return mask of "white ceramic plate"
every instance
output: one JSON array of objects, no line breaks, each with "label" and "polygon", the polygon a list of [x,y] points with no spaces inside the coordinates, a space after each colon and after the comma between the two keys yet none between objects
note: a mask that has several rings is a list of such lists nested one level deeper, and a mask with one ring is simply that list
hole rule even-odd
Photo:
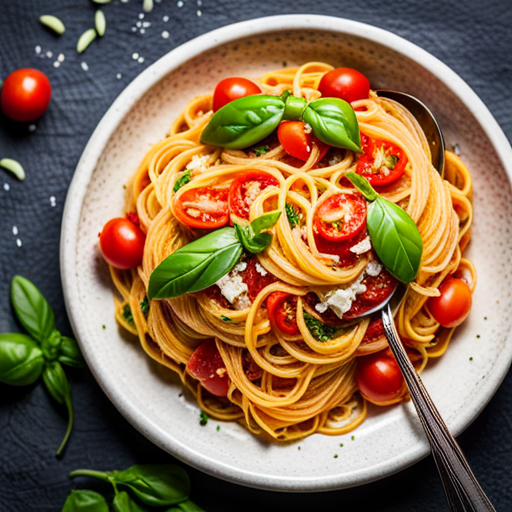
[{"label": "white ceramic plate", "polygon": [[150,146],[163,137],[174,118],[193,96],[210,92],[221,78],[236,75],[257,77],[270,70],[316,60],[353,67],[368,75],[374,88],[384,87],[412,93],[429,105],[442,125],[448,147],[457,142],[474,178],[475,222],[468,256],[476,263],[479,279],[470,318],[456,334],[447,354],[424,372],[423,379],[453,434],[459,434],[482,410],[503,379],[512,359],[512,296],[508,285],[512,252],[510,243],[512,152],[506,138],[485,106],[460,77],[428,53],[390,32],[352,21],[330,17],[295,15],[252,20],[216,30],[184,44],[157,61],[130,84],[110,108],[92,136],[79,163],[67,197],[62,233],[61,254],[62,277],[68,313],[88,364],[107,395],[126,418],[155,444],[187,463],[225,480],[260,488],[290,491],[315,491],[344,488],[381,478],[416,462],[428,453],[428,446],[411,404],[370,411],[368,420],[350,436],[332,437],[315,435],[297,444],[272,444],[256,438],[236,424],[222,424],[219,432],[213,419],[205,427],[199,425],[199,408],[194,401],[180,395],[181,387],[176,379],[146,356],[136,342],[125,339],[115,324],[110,277],[97,249],[97,235],[106,221],[122,212],[124,184]]}]

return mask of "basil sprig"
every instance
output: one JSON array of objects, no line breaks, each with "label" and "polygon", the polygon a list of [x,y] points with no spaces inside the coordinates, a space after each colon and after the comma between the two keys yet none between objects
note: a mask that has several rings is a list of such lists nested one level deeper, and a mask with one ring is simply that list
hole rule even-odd
[{"label": "basil sprig", "polygon": [[[68,476],[72,477],[93,477],[109,483],[113,486],[115,494],[113,501],[113,510],[117,512],[145,512],[146,508],[142,504],[152,507],[160,507],[177,506],[167,510],[179,512],[205,512],[189,499],[190,491],[190,481],[188,475],[184,469],[178,466],[170,464],[155,465],[147,464],[139,464],[122,471],[113,470],[105,472],[86,469],[73,470]],[[102,496],[90,491],[73,491],[66,501],[63,511],[84,512],[89,510],[101,512],[108,511],[108,508],[85,508],[90,503],[98,503],[98,507],[103,507],[106,503]],[[68,501],[73,501],[75,508],[66,508]],[[83,498],[79,493],[87,493]],[[85,503],[83,508],[81,502]]]},{"label": "basil sprig", "polygon": [[68,424],[66,433],[57,452],[60,455],[69,438],[73,423],[73,413],[70,386],[61,364],[76,367],[84,367],[84,362],[76,341],[62,335],[55,327],[55,317],[51,307],[39,290],[28,279],[16,275],[11,282],[11,298],[16,317],[31,336],[17,333],[0,334],[0,382],[11,385],[22,386],[34,383],[42,376],[44,383],[51,395],[57,402],[66,406],[68,413]]},{"label": "basil sprig", "polygon": [[408,283],[416,278],[420,266],[423,248],[422,238],[416,225],[410,216],[398,206],[379,195],[371,186],[366,178],[350,171],[346,176],[352,183],[370,203],[368,207],[367,226],[372,245],[380,260],[391,274],[401,282]]},{"label": "basil sprig", "polygon": [[68,496],[63,507],[62,512],[109,512],[109,507],[107,502],[101,494],[91,490],[73,490]]},{"label": "basil sprig", "polygon": [[242,226],[226,227],[212,232],[180,248],[160,263],[153,271],[150,277],[148,288],[148,298],[151,300],[177,297],[187,293],[191,293],[203,290],[214,284],[234,267],[240,258],[244,248],[252,253],[260,253],[270,245],[272,234],[263,232],[271,227],[277,222],[281,211],[272,211],[257,218],[248,226]]},{"label": "basil sprig", "polygon": [[278,126],[282,120],[302,120],[310,125],[315,136],[324,143],[337,147],[344,148],[360,152],[360,133],[357,119],[354,111],[348,102],[337,98],[321,98],[308,103],[302,98],[295,97],[285,93],[281,97],[269,95],[256,95],[240,98],[225,105],[215,113],[201,135],[201,142],[211,145],[234,149],[243,149],[258,143],[270,135]]}]

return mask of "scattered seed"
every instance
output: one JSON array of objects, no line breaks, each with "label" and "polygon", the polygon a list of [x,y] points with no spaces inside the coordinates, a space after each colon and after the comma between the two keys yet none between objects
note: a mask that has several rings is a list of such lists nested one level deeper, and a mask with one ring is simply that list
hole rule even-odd
[{"label": "scattered seed", "polygon": [[338,454],[335,454],[334,457],[335,459],[338,458]]},{"label": "scattered seed", "polygon": [[170,33],[167,31],[163,31],[161,35],[162,35],[162,38],[167,39],[170,37]]},{"label": "scattered seed", "polygon": [[119,72],[116,76],[116,77],[119,81],[122,77],[122,74],[120,73]]},{"label": "scattered seed", "polygon": [[137,60],[139,58],[139,54],[137,53],[133,53],[132,55],[132,59],[135,60]]},{"label": "scattered seed", "polygon": [[98,34],[101,38],[105,33],[106,27],[106,19],[104,14],[101,10],[97,10],[95,14],[95,27]]},{"label": "scattered seed", "polygon": [[81,36],[78,41],[77,46],[77,52],[79,53],[83,53],[96,37],[97,33],[96,34],[96,30],[91,28],[91,29],[86,30]]},{"label": "scattered seed", "polygon": [[14,236],[18,235],[18,230],[17,226],[13,226],[12,231],[12,232]]},{"label": "scattered seed", "polygon": [[[0,160],[0,167],[2,167],[13,173],[21,182],[25,179],[25,172],[21,164],[15,160],[6,158]],[[4,189],[8,191],[8,188],[6,189],[4,184]]]},{"label": "scattered seed", "polygon": [[60,63],[64,62],[65,58],[65,55],[61,53],[62,54],[59,54],[58,58],[57,58],[59,62],[62,62]]},{"label": "scattered seed", "polygon": [[89,69],[89,67],[87,63],[82,61],[81,66],[84,71],[88,71]]},{"label": "scattered seed", "polygon": [[150,12],[152,11],[154,6],[153,1],[154,0],[143,0],[143,10],[146,12]]},{"label": "scattered seed", "polygon": [[102,327],[103,331],[104,330],[106,329],[106,325],[103,324]]},{"label": "scattered seed", "polygon": [[148,22],[146,21],[142,23],[142,26],[145,28],[149,28],[151,26],[151,22]]},{"label": "scattered seed", "polygon": [[4,183],[4,186],[3,187],[5,191],[9,191],[10,189],[10,185],[8,183]]},{"label": "scattered seed", "polygon": [[140,31],[141,34],[145,34],[145,29],[141,28]]},{"label": "scattered seed", "polygon": [[50,15],[42,15],[39,19],[41,23],[45,26],[49,28],[59,35],[63,34],[65,31],[65,26],[61,20],[54,16]]},{"label": "scattered seed", "polygon": [[473,361],[473,357],[469,357],[469,361]]},{"label": "scattered seed", "polygon": [[42,46],[37,45],[35,48],[35,52],[38,56],[40,54],[42,50],[41,47]]},{"label": "scattered seed", "polygon": [[20,247],[22,246],[22,241],[18,238],[16,241],[17,246]]},{"label": "scattered seed", "polygon": [[34,132],[36,130],[36,126],[35,124],[31,124],[28,126],[28,130],[31,132]]},{"label": "scattered seed", "polygon": [[54,65],[55,68],[61,67],[60,66],[61,63],[58,61],[54,61],[53,65]]},{"label": "scattered seed", "polygon": [[53,55],[52,51],[48,51],[47,50],[46,55],[48,58],[52,58],[53,56]]},{"label": "scattered seed", "polygon": [[142,56],[138,58],[138,62],[140,63],[143,63],[144,61],[144,56],[143,58]]},{"label": "scattered seed", "polygon": [[92,0],[94,3],[99,4],[107,4],[111,2],[111,0]]},{"label": "scattered seed", "polygon": [[140,13],[139,15],[139,19],[142,19],[140,20],[144,19],[145,16],[144,13]]},{"label": "scattered seed", "polygon": [[197,10],[197,16],[200,17],[202,16],[202,11],[201,10]]},{"label": "scattered seed", "polygon": [[56,200],[55,196],[51,196],[50,199],[50,203],[52,207],[55,207],[56,205]]},{"label": "scattered seed", "polygon": [[142,22],[141,21],[137,21],[136,23],[136,27],[139,28],[143,27],[142,26]]},{"label": "scattered seed", "polygon": [[169,20],[169,16],[165,15],[167,16],[163,16],[163,22],[168,22]]}]

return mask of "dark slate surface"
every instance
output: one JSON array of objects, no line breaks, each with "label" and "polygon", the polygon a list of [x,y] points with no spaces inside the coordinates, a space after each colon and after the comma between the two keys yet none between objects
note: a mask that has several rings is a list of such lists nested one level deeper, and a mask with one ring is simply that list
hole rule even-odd
[{"label": "dark slate surface", "polygon": [[[0,332],[18,331],[8,300],[8,285],[13,274],[20,273],[35,281],[54,307],[59,328],[66,334],[71,334],[63,303],[58,255],[62,212],[68,186],[84,145],[108,107],[125,86],[147,66],[178,45],[208,31],[233,22],[271,14],[308,13],[342,16],[385,28],[427,49],[461,75],[486,103],[510,139],[512,135],[512,62],[509,55],[512,47],[512,2],[508,0],[471,1],[373,0],[258,1],[204,0],[199,8],[196,0],[162,1],[145,20],[152,23],[144,35],[130,31],[140,14],[142,0],[116,1],[103,7],[108,20],[107,33],[101,44],[93,44],[82,57],[74,51],[77,37],[92,24],[94,5],[88,0],[0,0],[0,77],[19,67],[37,67],[48,73],[54,89],[51,107],[32,132],[0,118],[0,157],[18,158],[26,168],[28,178],[22,183],[0,169]],[[0,385],[0,511],[5,512],[39,512],[60,510],[69,491],[76,485],[67,478],[68,471],[81,467],[104,469],[126,467],[137,462],[168,462],[174,460],[135,431],[113,407],[87,370],[72,372],[71,378],[76,412],[76,425],[64,459],[58,462],[53,455],[65,429],[65,413],[53,403],[40,384],[19,390]],[[194,499],[209,512],[309,510],[436,511],[447,510],[433,460],[429,458],[394,476],[356,489],[320,494],[294,495],[265,492],[232,485],[190,469]],[[500,511],[512,511],[512,378],[510,374],[479,418],[460,438],[461,445],[487,493]],[[51,12],[65,21],[68,31],[59,39],[39,25],[38,16]],[[54,53],[52,58],[36,56],[35,46]],[[53,64],[60,52],[66,59],[57,69]],[[140,64],[131,58],[136,51],[146,59]],[[169,40],[160,37],[163,30],[170,31]],[[89,71],[82,70],[81,63],[88,63]]]}]

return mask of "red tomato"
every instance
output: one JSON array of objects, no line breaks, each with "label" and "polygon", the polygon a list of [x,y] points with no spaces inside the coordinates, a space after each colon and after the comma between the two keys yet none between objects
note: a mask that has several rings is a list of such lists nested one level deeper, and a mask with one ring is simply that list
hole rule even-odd
[{"label": "red tomato", "polygon": [[342,267],[348,267],[354,265],[358,258],[358,255],[349,249],[363,240],[367,235],[366,228],[352,238],[338,242],[334,242],[326,239],[318,233],[315,233],[315,243],[317,248],[320,253],[334,255],[338,257],[337,266]]},{"label": "red tomato", "polygon": [[352,319],[370,310],[383,302],[387,298],[388,298],[395,289],[397,285],[397,280],[383,268],[377,276],[366,275],[361,282],[366,286],[366,291],[356,296],[356,300],[353,301],[351,307],[343,316],[344,319]]},{"label": "red tomato", "polygon": [[248,285],[248,295],[250,300],[254,301],[260,291],[267,286],[277,281],[277,279],[274,275],[267,271],[267,273],[263,275],[257,270],[257,266],[258,260],[256,256],[253,256],[246,259],[247,267],[240,274],[244,283]]},{"label": "red tomato", "polygon": [[227,396],[230,380],[224,363],[214,340],[207,340],[197,347],[190,358],[186,366],[186,371],[193,377],[200,381],[201,385],[212,394],[216,396],[223,397]]},{"label": "red tomato", "polygon": [[174,203],[174,209],[177,220],[186,225],[193,228],[206,229],[215,229],[223,226],[229,221],[228,194],[227,189],[216,189],[212,187],[197,187],[186,191],[176,196]]},{"label": "red tomato", "polygon": [[400,397],[404,390],[404,379],[393,355],[386,351],[381,351],[370,355],[359,358],[356,373],[356,380],[361,394],[364,398],[377,405],[384,405]]},{"label": "red tomato", "polygon": [[366,331],[361,344],[366,343],[370,343],[376,341],[380,338],[385,335],[384,327],[382,322],[382,318],[379,317],[371,322]]},{"label": "red tomato", "polygon": [[303,161],[308,161],[312,148],[312,134],[305,133],[305,123],[298,121],[285,121],[280,123],[277,133],[280,142],[286,152],[290,155]]},{"label": "red tomato", "polygon": [[273,292],[267,299],[266,303],[270,321],[275,326],[281,331],[289,335],[296,335],[299,331],[296,320],[296,299],[293,295],[283,292]]},{"label": "red tomato", "polygon": [[369,81],[363,74],[356,70],[349,68],[337,68],[326,73],[321,79],[318,90],[320,91],[323,97],[333,97],[342,99],[350,103],[362,99],[368,98],[370,89],[370,85]]},{"label": "red tomato", "polygon": [[6,116],[16,121],[25,122],[32,121],[42,116],[46,110],[49,104],[51,95],[51,86],[49,80],[45,74],[40,71],[35,69],[25,68],[13,72],[6,78],[3,84],[0,101],[2,110]]},{"label": "red tomato", "polygon": [[472,305],[472,297],[470,289],[466,282],[460,279],[451,277],[447,277],[441,284],[439,288],[441,295],[438,297],[431,297],[428,301],[427,305],[430,312],[436,321],[444,327],[450,328],[459,326],[468,316]]},{"label": "red tomato", "polygon": [[361,132],[362,152],[357,158],[356,173],[366,177],[372,186],[382,186],[390,184],[399,179],[404,173],[408,161],[407,157],[402,149],[391,142],[378,139],[374,140]]},{"label": "red tomato", "polygon": [[258,195],[266,188],[270,186],[279,186],[278,180],[268,173],[260,171],[248,171],[237,177],[232,183],[229,190],[229,199],[228,199],[230,211],[239,217],[249,219],[249,213],[250,207]]},{"label": "red tomato", "polygon": [[366,201],[360,195],[345,193],[336,193],[328,196],[318,207],[315,213],[314,220],[314,226],[316,231],[325,239],[330,241],[339,242],[350,239],[362,231],[363,231],[366,225],[367,209]]},{"label": "red tomato", "polygon": [[242,366],[247,378],[251,381],[259,380],[263,375],[263,371],[261,367],[257,365],[250,353],[246,348],[242,352]]},{"label": "red tomato", "polygon": [[142,263],[145,239],[145,235],[143,231],[131,221],[125,218],[114,218],[107,222],[100,235],[100,243],[101,251],[105,260],[114,267],[120,269],[128,269],[136,267]]},{"label": "red tomato", "polygon": [[239,77],[233,77],[221,80],[216,86],[213,97],[213,111],[215,112],[232,101],[240,98],[261,93],[262,91],[260,87],[254,82],[245,78]]}]

